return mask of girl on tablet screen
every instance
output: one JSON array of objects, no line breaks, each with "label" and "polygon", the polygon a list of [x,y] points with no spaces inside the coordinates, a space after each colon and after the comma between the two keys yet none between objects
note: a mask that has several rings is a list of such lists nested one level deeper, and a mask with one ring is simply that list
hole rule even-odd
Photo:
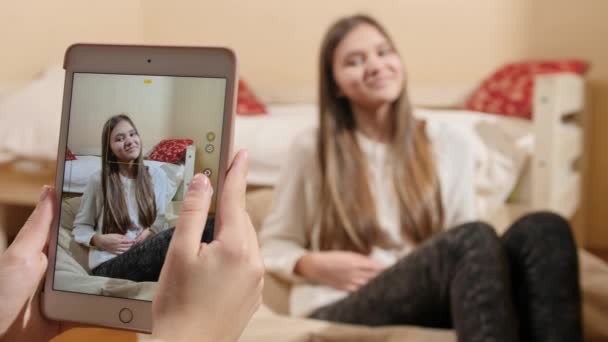
[{"label": "girl on tablet screen", "polygon": [[166,229],[165,210],[167,203],[168,179],[161,169],[144,166],[142,154],[142,143],[139,133],[132,120],[125,113],[109,118],[104,125],[101,137],[102,153],[102,167],[100,172],[92,175],[82,197],[80,208],[74,222],[73,236],[76,241],[89,247],[89,266],[93,275],[127,279],[138,281],[156,281],[164,258],[172,230]]}]

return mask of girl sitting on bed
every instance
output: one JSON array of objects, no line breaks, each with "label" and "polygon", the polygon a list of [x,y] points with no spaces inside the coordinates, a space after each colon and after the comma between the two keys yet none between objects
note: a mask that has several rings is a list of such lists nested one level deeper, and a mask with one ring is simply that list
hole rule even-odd
[{"label": "girl sitting on bed", "polygon": [[92,175],[82,197],[79,211],[74,222],[73,236],[76,241],[89,247],[89,266],[93,275],[141,281],[157,281],[168,244],[173,230],[166,230],[165,211],[167,204],[168,179],[161,169],[145,167],[142,156],[142,145],[139,133],[131,119],[127,115],[121,114],[112,117],[106,121],[101,135],[102,155],[102,167],[100,172]]},{"label": "girl sitting on bed", "polygon": [[474,191],[474,166],[470,149],[454,128],[416,121],[408,100],[404,71],[400,57],[387,33],[376,21],[366,16],[354,16],[341,19],[331,27],[322,44],[320,59],[320,128],[302,133],[295,141],[278,187],[273,210],[264,223],[261,234],[261,246],[267,270],[295,281],[289,297],[291,314],[330,321],[373,326],[402,324],[455,329],[459,341],[581,341],[581,308],[576,248],[569,225],[563,218],[547,212],[529,214],[516,221],[500,238],[491,226],[475,220]]}]

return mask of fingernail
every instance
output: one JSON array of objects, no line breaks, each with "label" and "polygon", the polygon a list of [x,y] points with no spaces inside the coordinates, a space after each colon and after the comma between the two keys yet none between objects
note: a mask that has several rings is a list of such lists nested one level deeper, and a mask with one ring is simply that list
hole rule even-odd
[{"label": "fingernail", "polygon": [[210,184],[208,177],[203,174],[196,174],[193,178],[190,184],[189,189],[191,191],[208,191]]},{"label": "fingernail", "polygon": [[44,185],[42,189],[41,193],[39,197],[39,202],[45,200],[48,195],[50,188],[46,185]]}]

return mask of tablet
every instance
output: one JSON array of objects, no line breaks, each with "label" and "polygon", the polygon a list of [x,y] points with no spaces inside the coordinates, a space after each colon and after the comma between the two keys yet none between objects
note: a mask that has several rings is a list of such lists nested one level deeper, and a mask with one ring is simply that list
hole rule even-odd
[{"label": "tablet", "polygon": [[214,188],[214,194],[202,242],[213,239],[214,219],[218,204],[215,198],[221,191],[231,152],[233,116],[236,98],[237,59],[234,53],[227,48],[75,44],[66,51],[64,67],[66,72],[58,152],[56,186],[60,213],[53,224],[49,250],[49,265],[45,281],[42,305],[43,313],[51,319],[145,332],[151,332],[151,303],[167,248],[179,215],[179,209],[191,179],[197,173],[207,174]]}]

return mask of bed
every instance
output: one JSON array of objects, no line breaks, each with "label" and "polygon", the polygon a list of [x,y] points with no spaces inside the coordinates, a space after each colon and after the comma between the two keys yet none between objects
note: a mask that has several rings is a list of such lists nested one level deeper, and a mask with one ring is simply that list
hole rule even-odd
[{"label": "bed", "polygon": [[[77,243],[73,238],[72,232],[74,219],[79,209],[81,197],[91,176],[99,171],[101,166],[101,157],[94,154],[76,154],[76,160],[66,161],[64,172],[64,179],[57,253],[54,283],[55,288],[61,290],[109,296],[119,296],[140,299],[151,300],[155,284],[151,282],[137,282],[121,279],[114,279],[103,277],[91,276],[88,264],[88,248]],[[175,226],[177,222],[179,207],[193,175],[196,151],[195,146],[191,145],[186,149],[183,161],[178,164],[144,159],[144,164],[150,168],[160,169],[167,176],[167,208],[165,208],[166,228]]]},{"label": "bed", "polygon": [[[579,205],[582,191],[582,178],[585,160],[584,150],[585,128],[585,83],[582,76],[571,73],[537,76],[534,93],[533,120],[527,120],[458,109],[463,100],[456,97],[454,89],[446,91],[440,87],[433,90],[428,87],[423,91],[412,91],[412,101],[415,106],[414,114],[419,118],[457,127],[475,149],[477,209],[480,217],[486,219],[507,213],[514,215],[529,210],[545,209],[555,211],[571,219]],[[292,140],[301,130],[317,126],[317,106],[311,101],[307,103],[269,104],[267,115],[247,116],[237,116],[235,127],[235,151],[241,148],[248,148],[250,157],[248,181],[250,187],[271,189],[276,182]],[[433,99],[433,92],[440,95]]]},{"label": "bed", "polygon": [[[413,89],[410,93],[417,108],[416,115],[435,120],[453,120],[459,117],[461,128],[473,140],[486,142],[478,152],[478,169],[487,171],[477,184],[479,210],[500,229],[515,215],[536,208],[549,208],[570,217],[580,202],[581,180],[585,157],[582,146],[585,137],[584,80],[575,74],[552,75],[537,78],[534,105],[534,121],[503,120],[483,113],[460,112],[454,116],[451,110],[459,104],[469,87]],[[267,116],[237,116],[235,124],[235,150],[245,146],[250,152],[249,190],[247,196],[247,208],[255,227],[259,228],[272,202],[272,190],[291,139],[300,130],[317,125],[314,102],[310,98],[303,101],[270,104]],[[289,285],[267,274],[264,292],[264,304],[256,314],[241,339],[246,342],[277,341],[439,341],[444,342],[457,340],[452,331],[405,326],[369,328],[344,325],[286,316]],[[150,299],[156,285],[148,282],[137,283],[87,275],[87,249],[74,242],[70,232],[80,199],[78,192],[71,188],[77,184],[70,184],[68,190],[77,196],[65,196],[61,210],[57,274],[62,287],[78,284],[75,290],[111,296],[126,296],[138,299]],[[20,151],[4,144],[8,139],[0,136],[0,150],[4,152],[3,165],[0,169],[0,187],[12,190],[0,196],[0,206],[16,204],[30,206],[36,203],[39,186],[53,182],[55,166],[53,160],[56,149],[53,145],[57,138],[54,132],[32,146],[20,145]],[[608,340],[608,288],[608,265],[581,249],[580,253],[581,279],[583,290],[586,340]],[[58,131],[62,78],[52,74],[28,89],[36,88],[36,106],[13,121],[1,116],[11,106],[2,105],[2,85],[0,81],[0,123],[12,122],[14,131],[27,131],[32,120],[37,120],[40,110],[58,114],[49,121],[38,123],[48,132]],[[487,143],[488,133],[497,134],[505,139],[516,138],[518,148],[503,150],[500,143]],[[185,190],[183,186],[177,190],[172,203],[178,203]],[[43,146],[50,148],[37,156],[27,152]],[[20,109],[25,105],[21,103],[9,104]],[[139,335],[140,340],[146,340],[149,336]],[[191,174],[184,166],[184,173]]]}]

